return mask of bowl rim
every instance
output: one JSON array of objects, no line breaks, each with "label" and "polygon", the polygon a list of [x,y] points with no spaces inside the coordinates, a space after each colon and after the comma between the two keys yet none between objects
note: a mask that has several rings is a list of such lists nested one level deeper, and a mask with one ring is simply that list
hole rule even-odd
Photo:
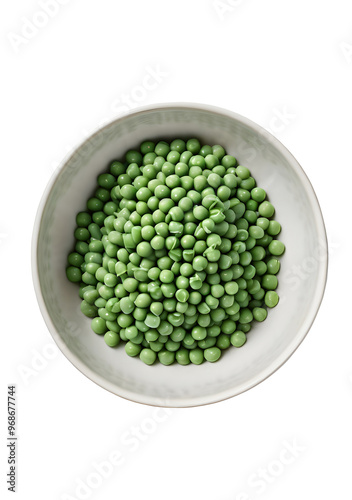
[{"label": "bowl rim", "polygon": [[[328,270],[328,243],[324,220],[319,202],[313,187],[306,173],[296,159],[284,145],[266,129],[249,119],[235,112],[219,107],[206,104],[187,102],[170,102],[142,106],[121,114],[104,125],[96,129],[76,146],[70,153],[66,154],[50,178],[39,203],[33,228],[31,250],[31,258],[32,278],[35,292],[40,310],[47,327],[55,343],[68,360],[85,376],[104,389],[129,401],[150,406],[173,408],[181,408],[202,406],[226,400],[243,393],[261,383],[277,371],[293,354],[307,335],[314,322],[322,302],[326,286]],[[40,284],[37,254],[42,217],[53,188],[60,175],[65,169],[68,163],[78,150],[107,128],[129,117],[154,111],[180,109],[209,112],[213,114],[233,119],[242,124],[252,129],[261,137],[273,145],[286,159],[301,180],[311,205],[314,216],[319,239],[324,242],[325,251],[319,261],[317,281],[318,282],[309,311],[294,339],[278,357],[265,369],[251,379],[235,387],[210,395],[188,398],[179,398],[171,400],[138,394],[120,387],[100,376],[78,358],[64,342],[52,321],[46,306]]]}]

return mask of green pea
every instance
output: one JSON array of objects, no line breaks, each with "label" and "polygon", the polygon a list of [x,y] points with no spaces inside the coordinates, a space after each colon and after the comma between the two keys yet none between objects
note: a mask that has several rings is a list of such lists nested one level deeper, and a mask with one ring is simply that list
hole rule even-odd
[{"label": "green pea", "polygon": [[280,261],[275,258],[270,258],[266,264],[267,266],[267,273],[270,274],[275,275],[279,272],[280,268]]},{"label": "green pea", "polygon": [[274,240],[269,243],[268,249],[271,254],[275,256],[280,256],[284,253],[285,249],[285,245],[280,241],[276,240]]},{"label": "green pea", "polygon": [[209,362],[216,362],[221,356],[221,350],[217,347],[211,347],[204,350],[204,358]]},{"label": "green pea", "polygon": [[168,366],[174,363],[175,359],[175,353],[173,352],[171,352],[165,349],[162,349],[162,350],[158,352],[158,358],[161,364]]},{"label": "green pea", "polygon": [[140,345],[132,343],[133,342],[129,341],[125,344],[125,350],[126,354],[132,357],[138,356],[140,353],[142,349],[142,348]]},{"label": "green pea", "polygon": [[120,342],[120,338],[119,334],[113,331],[107,331],[104,336],[105,343],[110,347],[114,347],[118,346]]},{"label": "green pea", "polygon": [[265,305],[270,308],[271,308],[275,307],[278,303],[279,302],[279,298],[278,294],[274,291],[267,291],[265,295]]},{"label": "green pea", "polygon": [[273,206],[270,202],[266,201],[264,201],[259,205],[258,210],[259,214],[263,217],[269,218],[273,216],[275,211],[274,207]]},{"label": "green pea", "polygon": [[252,312],[253,314],[254,319],[259,322],[261,322],[265,320],[267,316],[267,312],[266,309],[259,307],[255,307]]},{"label": "green pea", "polygon": [[193,328],[191,334],[194,340],[198,340],[197,341],[205,339],[207,335],[207,331],[206,328],[199,326]]},{"label": "green pea", "polygon": [[91,325],[92,330],[97,334],[101,335],[107,332],[107,330],[106,321],[103,319],[99,317],[97,317],[92,320]]},{"label": "green pea", "polygon": [[231,343],[230,341],[230,337],[228,335],[224,334],[220,334],[216,342],[216,347],[222,350],[225,350],[229,348]]},{"label": "green pea", "polygon": [[281,227],[280,223],[274,220],[271,220],[268,225],[267,231],[270,236],[277,236],[281,231]]},{"label": "green pea", "polygon": [[94,318],[97,314],[98,310],[97,307],[91,304],[84,300],[81,303],[80,308],[82,313],[86,316],[90,318]]},{"label": "green pea", "polygon": [[241,331],[235,331],[231,336],[231,344],[235,347],[239,347],[243,346],[247,339],[245,333]]},{"label": "green pea", "polygon": [[190,364],[190,362],[189,351],[185,348],[180,348],[176,353],[176,361],[181,365],[186,365]]},{"label": "green pea", "polygon": [[196,349],[191,350],[189,354],[189,359],[192,364],[199,365],[203,363],[204,359],[204,355],[203,350],[199,348],[194,348]]},{"label": "green pea", "polygon": [[264,289],[269,290],[274,290],[277,288],[278,284],[278,280],[276,276],[274,275],[267,274],[262,277],[261,285]]},{"label": "green pea", "polygon": [[78,267],[70,266],[66,268],[66,275],[69,281],[73,282],[74,283],[78,283],[80,282],[82,278],[82,274],[81,270]]}]

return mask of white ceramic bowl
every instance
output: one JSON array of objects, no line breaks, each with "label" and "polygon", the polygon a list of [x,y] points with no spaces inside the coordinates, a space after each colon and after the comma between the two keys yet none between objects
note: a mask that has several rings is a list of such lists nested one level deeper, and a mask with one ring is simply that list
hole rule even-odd
[{"label": "white ceramic bowl", "polygon": [[[63,162],[51,179],[40,204],[34,230],[32,259],[34,284],[42,314],[55,341],[63,353],[82,373],[105,389],[130,400],[151,405],[177,407],[195,406],[216,402],[236,395],[256,385],[274,372],[289,358],[305,337],[315,318],[323,296],[327,273],[327,246],[325,229],[319,205],[311,184],[299,164],[280,142],[258,125],[232,112],[208,106],[177,103],[142,108],[117,119],[94,134],[76,149],[72,155]],[[255,324],[248,336],[248,341],[241,349],[229,348],[218,362],[184,366],[176,365],[164,366],[159,363],[151,367],[125,354],[123,346],[113,349],[107,347],[102,337],[95,334],[90,327],[90,320],[81,314],[78,288],[66,279],[65,270],[67,254],[72,250],[76,213],[84,209],[86,201],[93,191],[98,173],[106,171],[110,160],[121,158],[128,149],[135,148],[145,139],[170,139],[197,137],[205,144],[221,144],[244,165],[248,167],[260,186],[266,190],[276,209],[276,218],[284,227],[280,236],[287,249],[282,261],[278,291],[281,298],[278,306],[270,311],[265,322]]]}]

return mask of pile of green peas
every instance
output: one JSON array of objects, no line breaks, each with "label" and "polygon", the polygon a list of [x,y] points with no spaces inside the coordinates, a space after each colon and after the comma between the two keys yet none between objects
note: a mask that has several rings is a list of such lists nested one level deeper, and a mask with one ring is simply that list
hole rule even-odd
[{"label": "pile of green peas", "polygon": [[77,214],[74,235],[76,241],[74,251],[68,255],[67,279],[80,284],[81,312],[93,320],[91,326],[96,334],[103,335],[107,346],[115,347],[123,340],[128,356],[139,356],[144,363],[151,365],[158,359],[164,366],[176,362],[183,365],[217,361],[229,346],[241,347],[245,342],[253,321],[263,322],[267,316],[267,309],[275,307],[280,299],[276,292],[280,262],[277,258],[285,252],[284,244],[276,238],[281,230],[280,223],[273,219],[275,209],[267,199],[265,190],[259,187],[247,168],[241,165],[219,145],[201,145],[198,139],[175,139],[172,143],[144,141],[138,150],[128,150],[124,162],[112,161],[109,171],[98,176],[98,186],[93,197],[88,200],[86,211]]}]

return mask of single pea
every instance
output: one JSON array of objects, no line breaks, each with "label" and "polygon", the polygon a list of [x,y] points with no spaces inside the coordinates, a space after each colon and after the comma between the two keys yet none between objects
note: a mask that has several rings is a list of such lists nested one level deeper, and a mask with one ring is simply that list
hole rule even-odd
[{"label": "single pea", "polygon": [[154,151],[158,156],[162,156],[166,158],[169,152],[170,152],[170,148],[169,144],[164,141],[159,141],[155,147]]},{"label": "single pea", "polygon": [[245,180],[243,179],[247,179],[250,177],[250,173],[249,169],[243,166],[238,166],[236,169],[236,174],[240,179]]},{"label": "single pea", "polygon": [[262,277],[261,285],[264,289],[269,290],[274,290],[277,288],[278,284],[278,280],[276,276],[274,275],[267,274]]},{"label": "single pea", "polygon": [[212,154],[218,158],[218,160],[222,160],[226,153],[223,147],[219,145],[214,145],[212,149],[213,150]]},{"label": "single pea", "polygon": [[182,264],[180,270],[180,274],[184,277],[189,277],[194,274],[194,270],[191,264],[187,263],[183,263],[185,264]]},{"label": "single pea", "polygon": [[259,307],[255,307],[252,312],[253,312],[253,316],[256,321],[261,322],[265,320],[267,316],[267,312],[266,309]]},{"label": "single pea", "polygon": [[211,169],[212,169],[218,165],[219,165],[219,158],[215,155],[213,153],[209,153],[211,154],[206,155],[205,159],[205,163],[208,168]]},{"label": "single pea", "polygon": [[169,270],[162,270],[159,278],[162,283],[172,283],[174,280],[174,274]]},{"label": "single pea", "polygon": [[230,338],[228,335],[224,334],[220,334],[216,342],[216,347],[217,347],[222,350],[225,350],[229,348],[231,344],[230,342]]},{"label": "single pea", "polygon": [[89,199],[87,203],[87,209],[92,211],[93,212],[97,212],[102,210],[103,208],[103,202],[97,198],[93,197]]},{"label": "single pea", "polygon": [[273,255],[276,256],[280,256],[284,253],[285,249],[285,246],[281,241],[277,240],[272,240],[269,245],[268,248],[269,252]]},{"label": "single pea", "polygon": [[137,178],[137,177],[141,175],[141,171],[137,163],[132,163],[127,167],[126,171],[127,175],[129,175],[133,180]]},{"label": "single pea", "polygon": [[167,156],[167,161],[175,165],[179,162],[180,158],[180,154],[179,152],[174,150],[175,151],[170,151]]},{"label": "single pea", "polygon": [[270,308],[271,308],[275,307],[278,303],[279,302],[279,298],[278,294],[274,291],[267,291],[265,295],[265,305]]},{"label": "single pea", "polygon": [[260,203],[264,201],[266,197],[266,193],[264,189],[257,187],[256,187],[251,190],[251,195],[252,199]]},{"label": "single pea", "polygon": [[192,156],[189,162],[189,164],[191,167],[196,166],[200,167],[203,169],[205,166],[205,161],[203,156],[199,154],[200,155],[196,155]]},{"label": "single pea", "polygon": [[252,178],[251,176],[246,179],[241,180],[239,185],[240,185],[241,188],[245,189],[250,192],[254,187],[255,187],[256,183],[253,177]]},{"label": "single pea", "polygon": [[273,206],[270,202],[266,201],[264,201],[259,205],[258,210],[259,214],[263,217],[269,218],[273,216],[275,211],[274,207]]},{"label": "single pea", "polygon": [[117,276],[111,273],[107,273],[104,277],[104,284],[109,287],[115,287],[117,284]]},{"label": "single pea", "polygon": [[136,291],[138,287],[138,281],[132,278],[126,278],[123,282],[123,287],[126,291],[127,292],[131,293]]},{"label": "single pea", "polygon": [[226,186],[232,190],[233,189],[237,187],[237,179],[236,175],[232,174],[226,174],[224,177],[224,182],[225,186]]},{"label": "single pea", "polygon": [[247,339],[246,335],[244,332],[240,331],[235,331],[231,336],[231,344],[236,347],[240,347],[243,346]]},{"label": "single pea", "polygon": [[125,172],[125,168],[124,166],[121,162],[117,161],[113,161],[110,165],[110,170],[111,174],[117,177]]},{"label": "single pea", "polygon": [[81,270],[78,267],[70,266],[66,268],[66,275],[69,281],[73,282],[74,283],[78,283],[80,282],[82,278],[82,274]]},{"label": "single pea", "polygon": [[152,164],[148,164],[144,166],[143,171],[143,176],[148,179],[148,190],[149,188],[153,192],[153,186],[155,188],[158,184],[159,186],[161,182],[156,179],[157,171],[157,169]]},{"label": "single pea", "polygon": [[95,333],[100,335],[106,333],[107,331],[106,321],[103,319],[99,317],[97,317],[93,319],[91,323],[91,327],[92,329]]},{"label": "single pea", "polygon": [[148,365],[152,365],[155,362],[157,358],[157,354],[152,350],[147,348],[145,348],[141,350],[140,355],[139,355],[141,360],[146,364]]},{"label": "single pea", "polygon": [[77,252],[73,252],[69,254],[68,259],[68,264],[75,267],[80,267],[83,263],[85,259],[84,259],[82,255],[81,255]]},{"label": "single pea", "polygon": [[155,143],[151,141],[145,141],[141,143],[140,148],[141,153],[144,155],[150,152],[154,152],[155,147]]},{"label": "single pea", "polygon": [[205,339],[207,335],[207,331],[206,328],[199,326],[197,326],[193,328],[191,334],[194,340],[198,340],[197,341]]},{"label": "single pea", "polygon": [[261,227],[255,226],[250,226],[248,231],[250,236],[255,239],[259,239],[263,237],[264,235],[264,231]]},{"label": "single pea", "polygon": [[179,364],[184,365],[188,365],[190,362],[189,354],[189,350],[185,348],[180,348],[176,353],[176,360]]},{"label": "single pea", "polygon": [[207,179],[200,171],[195,177],[194,173],[194,169],[197,169],[201,167],[192,167],[190,171],[190,176],[194,178],[194,189],[199,193],[203,191],[206,188],[207,184]]},{"label": "single pea", "polygon": [[131,177],[127,174],[126,173],[119,176],[117,180],[118,182],[118,186],[120,186],[120,188],[126,184],[131,184],[132,182],[132,181]]},{"label": "single pea", "polygon": [[136,187],[132,186],[134,185],[127,184],[123,186],[120,191],[122,197],[127,199],[130,200],[134,199],[136,195],[137,191]]},{"label": "single pea", "polygon": [[219,175],[215,173],[211,173],[207,178],[209,186],[210,186],[216,189],[222,184],[222,180],[220,176]]},{"label": "single pea", "polygon": [[216,362],[221,356],[221,350],[217,347],[211,347],[204,350],[204,358],[209,362]]},{"label": "single pea", "polygon": [[142,158],[143,160],[141,153],[135,150],[131,150],[126,153],[126,162],[130,164],[133,163],[137,163],[138,165],[142,165]]},{"label": "single pea", "polygon": [[81,303],[80,308],[82,313],[86,316],[90,318],[93,318],[97,316],[98,309],[97,308],[97,307],[91,304],[84,300]]},{"label": "single pea", "polygon": [[120,306],[122,313],[126,314],[130,314],[134,310],[135,306],[133,302],[130,298],[131,297],[122,297],[120,301]]},{"label": "single pea", "polygon": [[199,348],[194,348],[196,349],[191,350],[189,354],[189,358],[192,364],[199,365],[203,363],[204,359],[204,355],[203,350]]},{"label": "single pea", "polygon": [[161,364],[165,365],[166,366],[171,365],[175,360],[175,353],[167,350],[162,349],[159,353],[158,351],[158,358]]},{"label": "single pea", "polygon": [[267,266],[267,273],[270,274],[275,275],[279,272],[280,268],[280,261],[275,258],[270,258],[266,264]]},{"label": "single pea", "polygon": [[91,216],[89,213],[85,212],[81,212],[77,214],[76,219],[76,223],[78,227],[88,227],[92,220]]},{"label": "single pea", "polygon": [[189,297],[189,292],[185,289],[178,289],[176,292],[176,298],[179,302],[183,303],[187,302],[187,301]]},{"label": "single pea", "polygon": [[186,149],[186,142],[181,139],[176,139],[171,142],[170,147],[171,151],[178,151],[181,155]]},{"label": "single pea", "polygon": [[223,296],[225,292],[225,290],[223,286],[219,284],[216,284],[211,286],[211,295],[216,298],[219,298]]},{"label": "single pea", "polygon": [[197,139],[194,138],[187,141],[186,146],[187,150],[193,154],[193,155],[197,155],[199,152],[201,148],[201,145],[198,139]]},{"label": "single pea", "polygon": [[218,196],[220,200],[225,201],[229,199],[231,195],[231,190],[228,186],[224,185],[222,186],[220,186],[217,190],[217,196]]},{"label": "single pea", "polygon": [[182,187],[176,187],[172,189],[171,194],[171,199],[176,203],[177,203],[183,198],[187,195],[186,190]]},{"label": "single pea", "polygon": [[137,254],[142,257],[147,257],[152,255],[153,254],[153,250],[151,246],[147,241],[142,241],[144,242],[139,243],[136,248]]},{"label": "single pea", "polygon": [[207,268],[208,262],[206,258],[202,256],[197,256],[193,259],[192,266],[195,271],[202,271]]},{"label": "single pea", "polygon": [[105,343],[110,347],[116,347],[120,342],[120,338],[119,334],[113,331],[107,331],[104,336]]},{"label": "single pea", "polygon": [[108,174],[101,174],[99,175],[97,180],[99,186],[108,190],[113,188],[115,185],[116,181],[115,177],[111,174],[107,173]]},{"label": "single pea", "polygon": [[152,300],[149,294],[147,293],[140,293],[136,299],[135,302],[135,306],[141,308],[148,308],[150,305],[152,301]]},{"label": "single pea", "polygon": [[281,227],[280,223],[274,220],[271,220],[268,225],[267,232],[270,236],[277,236],[281,231]]},{"label": "single pea", "polygon": [[[133,357],[139,355],[142,349],[142,348],[140,345],[132,343],[133,342],[129,341],[125,344],[125,351],[127,354],[128,355]],[[121,336],[121,333],[120,334]]]},{"label": "single pea", "polygon": [[79,241],[86,241],[90,238],[90,234],[87,228],[79,227],[78,226],[74,232],[74,237]]},{"label": "single pea", "polygon": [[235,157],[231,155],[226,155],[222,158],[221,163],[226,169],[228,169],[234,167],[236,167],[237,163],[237,161]]}]

